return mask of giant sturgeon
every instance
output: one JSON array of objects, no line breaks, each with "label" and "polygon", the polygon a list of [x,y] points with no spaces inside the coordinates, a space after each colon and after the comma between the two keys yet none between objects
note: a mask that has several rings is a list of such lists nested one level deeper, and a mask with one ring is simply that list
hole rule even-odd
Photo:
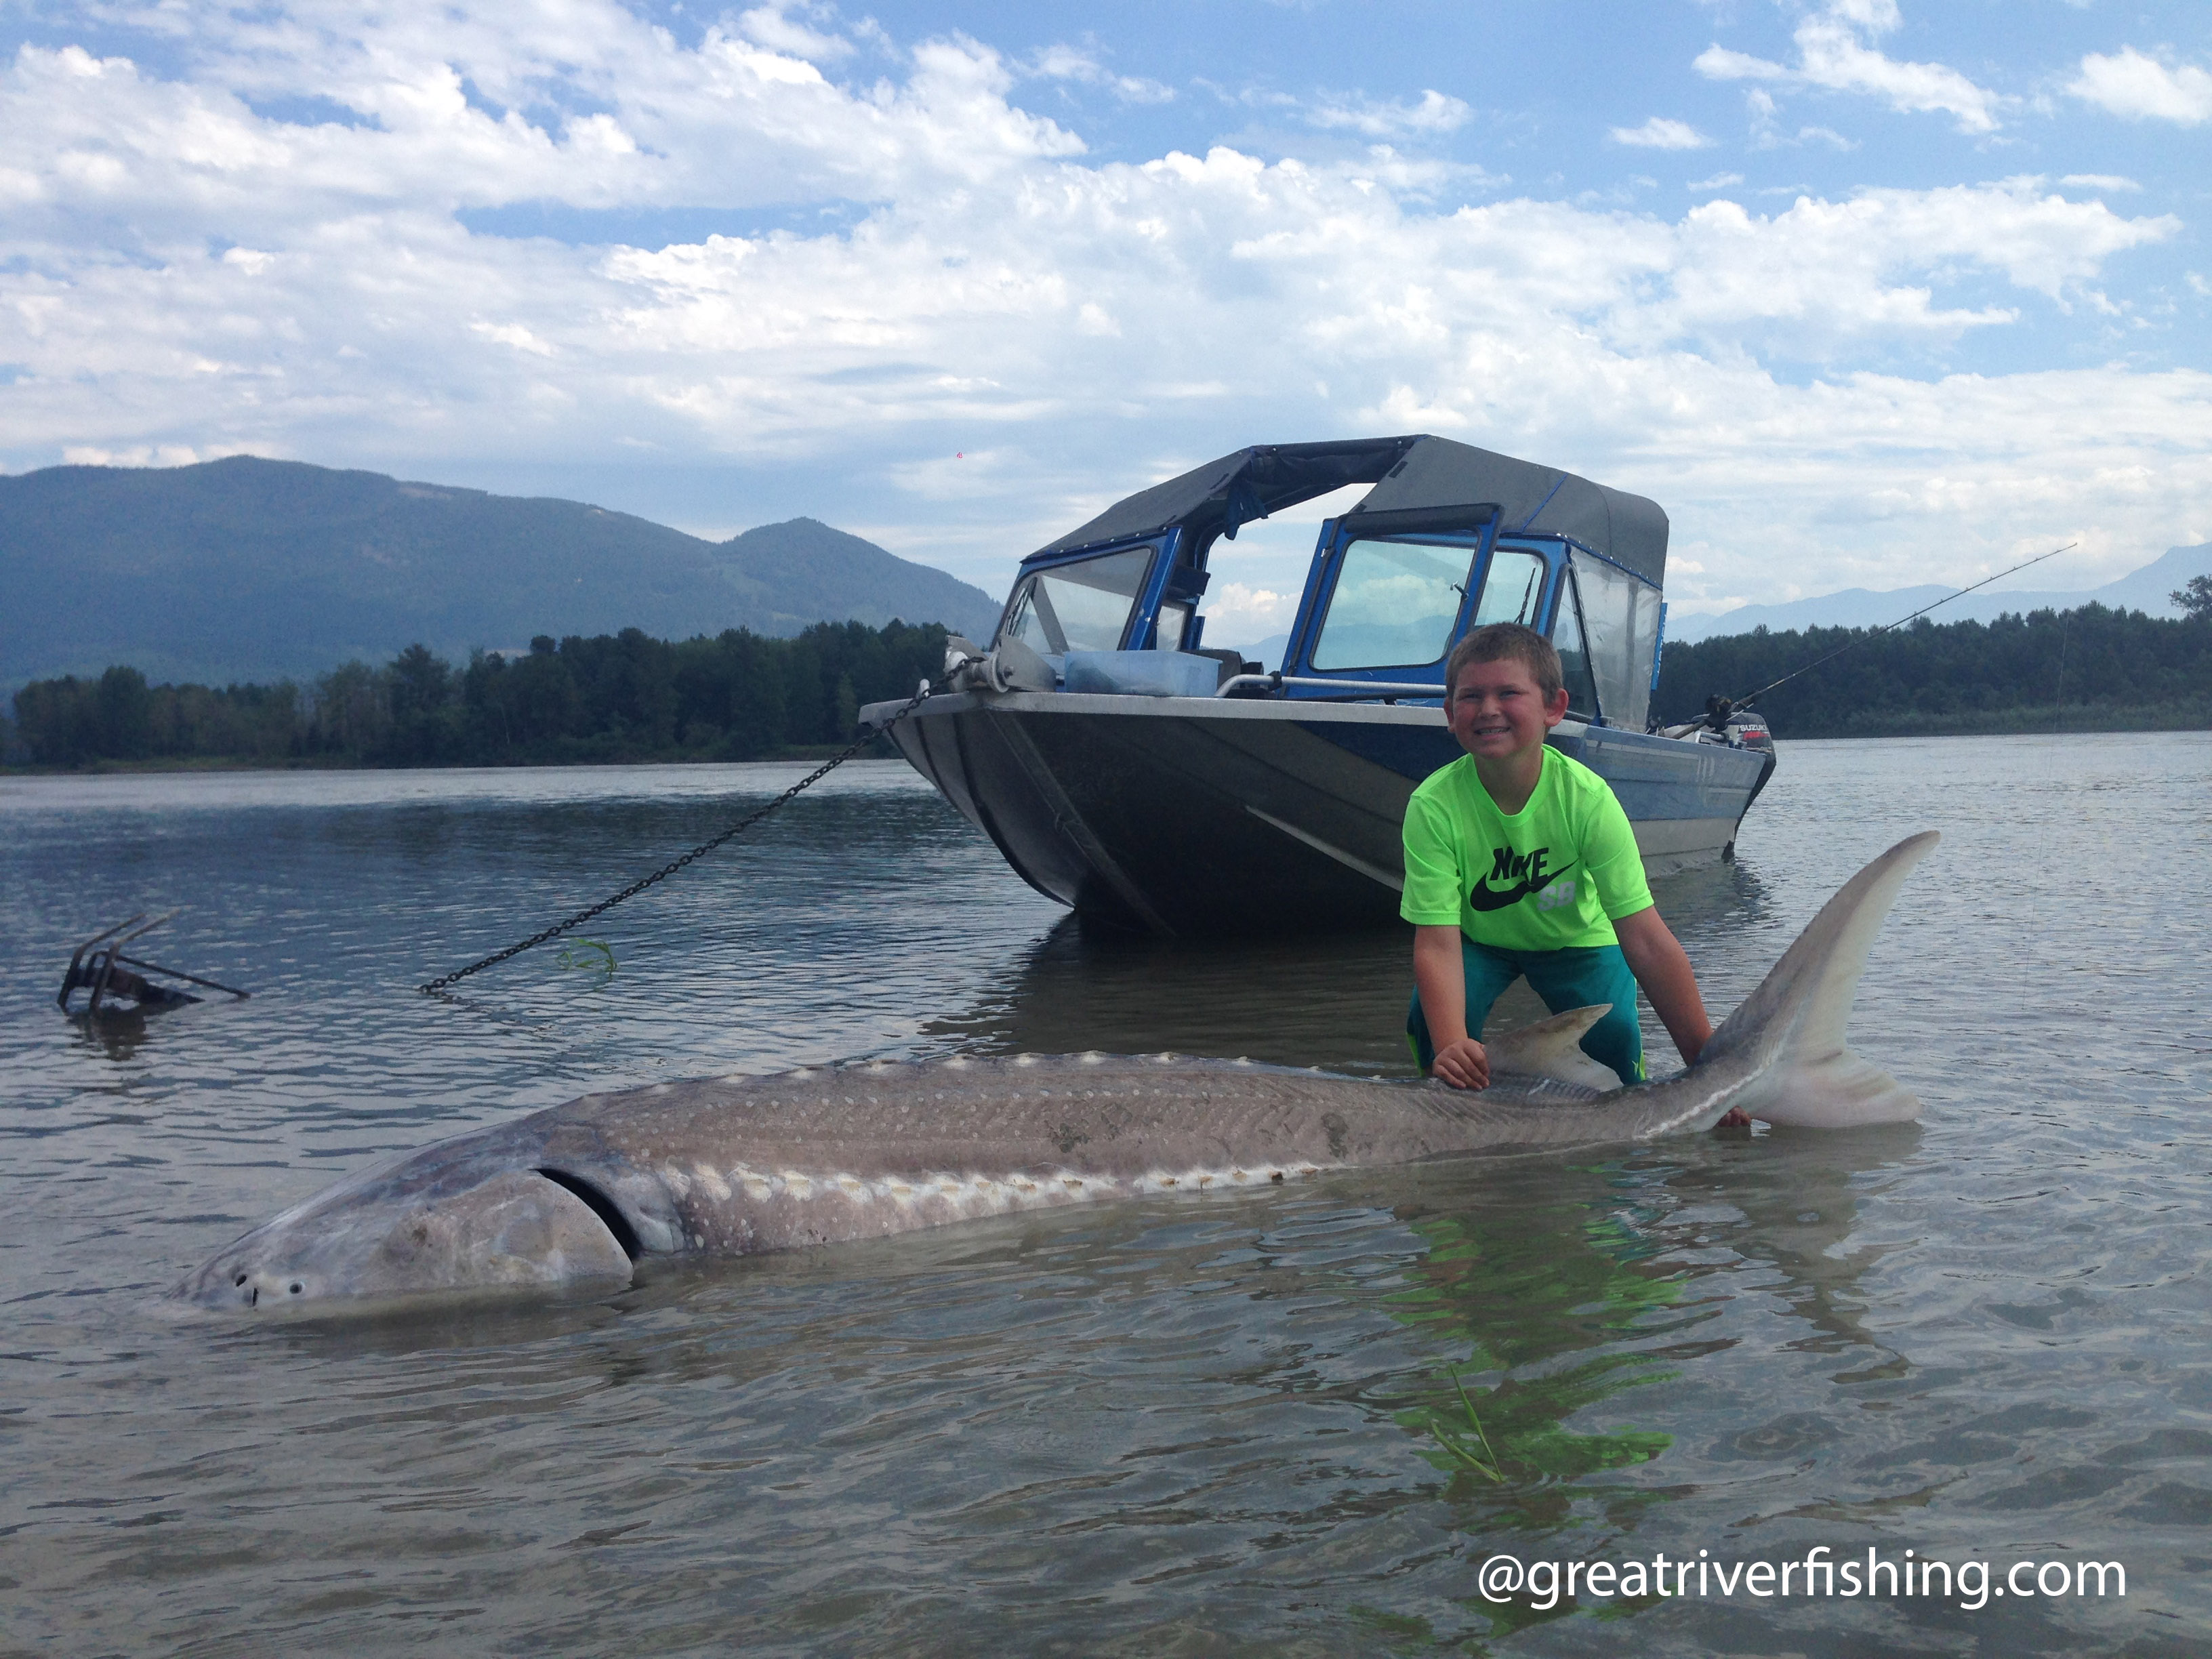
[{"label": "giant sturgeon", "polygon": [[1576,1042],[1603,1008],[1565,1013],[1492,1043],[1492,1086],[1468,1094],[1435,1082],[1380,1082],[1238,1061],[1090,1054],[865,1064],[674,1083],[598,1095],[441,1141],[342,1181],[238,1239],[182,1282],[172,1295],[208,1310],[339,1311],[447,1291],[600,1289],[629,1284],[641,1257],[781,1251],[1055,1206],[1279,1183],[1334,1170],[1451,1157],[1565,1151],[1711,1127],[1734,1109],[1778,1125],[1833,1127],[1917,1117],[1918,1101],[1844,1046],[1844,1028],[1870,944],[1905,876],[1939,838],[1924,832],[1881,855],[1838,890],[1689,1069],[1662,1081],[1601,1091]]}]

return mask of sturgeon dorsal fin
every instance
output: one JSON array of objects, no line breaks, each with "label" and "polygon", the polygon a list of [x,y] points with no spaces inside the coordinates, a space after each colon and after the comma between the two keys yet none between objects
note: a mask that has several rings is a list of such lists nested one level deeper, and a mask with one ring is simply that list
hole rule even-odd
[{"label": "sturgeon dorsal fin", "polygon": [[1831,897],[1759,986],[1711,1038],[1698,1064],[1738,1054],[1760,1061],[1751,1086],[1732,1103],[1771,1124],[1831,1128],[1917,1119],[1921,1103],[1883,1072],[1851,1053],[1844,1044],[1845,1028],[1870,946],[1907,875],[1941,839],[1932,831],[1910,836],[1868,864]]},{"label": "sturgeon dorsal fin", "polygon": [[1555,1079],[1601,1091],[1620,1088],[1620,1079],[1608,1067],[1590,1058],[1579,1046],[1582,1036],[1612,1009],[1610,1003],[1574,1009],[1484,1042],[1493,1077],[1504,1073]]}]

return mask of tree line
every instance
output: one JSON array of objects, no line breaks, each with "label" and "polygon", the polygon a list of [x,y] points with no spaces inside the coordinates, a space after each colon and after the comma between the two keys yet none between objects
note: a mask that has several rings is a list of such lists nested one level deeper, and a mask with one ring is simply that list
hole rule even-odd
[{"label": "tree line", "polygon": [[[534,639],[526,655],[477,653],[459,666],[416,644],[381,667],[353,661],[307,684],[151,685],[135,667],[32,683],[15,695],[15,756],[40,766],[75,767],[101,762],[218,761],[365,766],[538,764],[652,760],[748,760],[851,740],[860,704],[907,695],[942,667],[945,629],[895,622],[878,629],[856,623],[817,624],[791,638],[737,631],[668,643],[632,629],[614,635]],[[1783,738],[2090,727],[2212,726],[2212,581],[2186,620],[2168,620],[2098,606],[1879,631],[1837,629],[1742,635],[1666,646],[1653,713],[1668,724],[1697,718],[1710,695],[1741,696],[1850,644],[1843,655],[1762,696],[1757,702]]]},{"label": "tree line", "polygon": [[33,765],[71,768],[97,762],[227,761],[357,766],[489,765],[674,760],[748,760],[852,740],[862,703],[911,695],[920,680],[942,672],[946,629],[895,621],[878,629],[859,623],[819,623],[791,638],[763,636],[739,629],[669,643],[631,628],[614,635],[534,638],[526,654],[478,652],[458,666],[417,643],[380,667],[356,660],[306,684],[150,685],[137,668],[113,665],[96,678],[63,678],[30,683],[14,697],[16,744]]},{"label": "tree line", "polygon": [[2178,620],[2090,605],[1939,625],[1926,618],[1894,630],[1830,629],[1753,633],[1666,646],[1652,712],[1665,724],[1696,719],[1711,695],[1739,698],[1848,645],[1844,654],[1759,696],[1755,702],[1781,738],[2085,728],[2212,727],[2212,583],[2197,579],[2207,589],[2202,606],[2178,595],[2194,614]]}]

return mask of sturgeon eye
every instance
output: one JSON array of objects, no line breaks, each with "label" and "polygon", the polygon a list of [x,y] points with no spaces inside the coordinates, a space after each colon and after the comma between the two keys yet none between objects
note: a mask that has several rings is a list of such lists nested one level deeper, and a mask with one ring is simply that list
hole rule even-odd
[{"label": "sturgeon eye", "polygon": [[290,1284],[289,1287],[289,1293],[296,1295],[303,1292],[303,1284],[296,1281]]}]

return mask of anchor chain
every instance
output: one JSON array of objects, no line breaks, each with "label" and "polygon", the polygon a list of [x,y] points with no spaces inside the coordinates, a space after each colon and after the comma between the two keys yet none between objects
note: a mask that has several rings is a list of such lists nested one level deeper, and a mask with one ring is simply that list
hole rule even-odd
[{"label": "anchor chain", "polygon": [[731,827],[609,897],[520,942],[416,987],[421,994],[444,998],[447,989],[460,981],[553,939],[657,884],[746,831],[889,732],[932,694],[932,683],[925,680],[914,696],[882,723],[769,802]]}]

